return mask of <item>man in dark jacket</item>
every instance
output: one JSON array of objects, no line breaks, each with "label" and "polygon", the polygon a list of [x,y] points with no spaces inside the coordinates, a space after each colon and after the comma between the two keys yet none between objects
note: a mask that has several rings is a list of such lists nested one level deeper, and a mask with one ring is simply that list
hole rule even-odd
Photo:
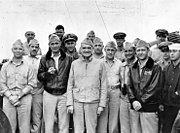
[{"label": "man in dark jacket", "polygon": [[158,95],[160,89],[159,84],[161,72],[161,69],[159,65],[155,64],[154,60],[150,57],[149,56],[149,44],[144,41],[141,40],[137,43],[136,48],[136,52],[138,60],[130,68],[129,89],[129,98],[131,105],[131,109],[130,114],[132,119],[131,128],[133,132],[134,133],[157,133],[158,131],[158,120],[157,113],[159,104]]},{"label": "man in dark jacket", "polygon": [[53,34],[52,34],[49,39],[49,50],[46,55],[42,56],[39,67],[38,74],[38,80],[43,82],[44,87],[43,100],[43,108],[45,127],[45,133],[53,133],[54,117],[56,110],[58,114],[58,119],[59,133],[69,133],[69,114],[67,113],[66,102],[66,95],[67,85],[69,74],[70,69],[72,61],[72,57],[71,57],[67,55],[60,49],[61,45],[61,42],[57,35]]},{"label": "man in dark jacket", "polygon": [[172,127],[178,113],[180,109],[180,45],[179,43],[175,43],[171,45],[169,45],[171,62],[168,66],[166,66],[163,72],[164,81],[163,94],[164,112],[164,118],[163,122],[162,133],[171,133]]}]

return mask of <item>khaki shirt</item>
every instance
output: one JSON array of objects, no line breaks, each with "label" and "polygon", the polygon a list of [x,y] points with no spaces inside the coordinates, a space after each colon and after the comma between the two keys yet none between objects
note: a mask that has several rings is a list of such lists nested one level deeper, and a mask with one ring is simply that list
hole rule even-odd
[{"label": "khaki shirt", "polygon": [[16,89],[25,90],[29,90],[29,89],[33,90],[33,87],[37,86],[36,81],[36,75],[34,73],[33,67],[29,65],[27,61],[23,59],[20,64],[17,65],[12,62],[14,61],[11,60],[5,63],[2,67],[0,76],[0,80],[1,94],[3,95],[6,91]]}]

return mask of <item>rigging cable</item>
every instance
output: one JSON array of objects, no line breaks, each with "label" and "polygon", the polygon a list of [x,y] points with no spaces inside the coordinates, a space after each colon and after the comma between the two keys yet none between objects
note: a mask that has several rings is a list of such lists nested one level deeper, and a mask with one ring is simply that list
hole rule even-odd
[{"label": "rigging cable", "polygon": [[65,6],[68,13],[68,15],[72,24],[73,24],[73,23],[69,10],[65,0],[64,0]]},{"label": "rigging cable", "polygon": [[95,3],[101,18],[107,33],[110,40],[111,40],[109,33],[104,20],[98,5],[96,0],[95,1]]}]

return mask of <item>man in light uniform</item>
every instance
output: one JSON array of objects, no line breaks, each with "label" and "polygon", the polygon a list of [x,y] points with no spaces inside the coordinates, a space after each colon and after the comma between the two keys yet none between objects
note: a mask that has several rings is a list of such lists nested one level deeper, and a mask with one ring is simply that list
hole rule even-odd
[{"label": "man in light uniform", "polygon": [[[35,37],[35,33],[32,31],[27,31],[25,34],[25,36],[27,40],[26,43],[25,41],[23,45],[24,49],[24,55],[29,55],[30,51],[29,50],[29,44],[30,40],[34,39]],[[41,49],[39,48],[37,55],[38,53],[38,55],[42,55]]]},{"label": "man in light uniform", "polygon": [[125,41],[126,34],[122,32],[117,32],[119,33],[115,33],[113,36],[113,37],[116,41],[117,45],[117,51],[115,55],[115,57],[119,59],[120,61],[124,62],[125,61],[124,50],[123,46]]},{"label": "man in light uniform", "polygon": [[27,61],[23,59],[23,54],[24,50],[22,42],[18,39],[13,45],[12,50],[13,54],[13,58],[9,61],[4,64],[1,71],[0,84],[1,90],[2,88],[1,93],[4,97],[3,98],[3,110],[7,116],[10,122],[12,128],[12,132],[15,133],[16,131],[17,126],[18,124],[19,132],[22,133],[30,133],[30,125],[31,111],[32,97],[31,92],[36,85],[36,77],[33,70],[32,66],[29,65]]},{"label": "man in light uniform", "polygon": [[99,59],[103,59],[104,58],[103,49],[104,48],[103,41],[99,38],[96,37],[94,40],[93,49],[94,47],[93,56],[94,58]]},{"label": "man in light uniform", "polygon": [[155,62],[158,62],[162,56],[163,54],[159,48],[159,44],[162,42],[165,42],[167,40],[168,32],[167,30],[163,29],[159,29],[155,31],[156,35],[156,40],[152,42],[150,42],[150,47],[151,45],[150,49],[151,53],[150,51],[150,55]]},{"label": "man in light uniform", "polygon": [[131,133],[130,122],[131,122],[130,119],[130,103],[127,95],[128,89],[127,87],[129,78],[129,70],[130,66],[132,66],[137,60],[136,56],[135,55],[135,48],[134,44],[133,44],[129,42],[125,42],[124,47],[124,52],[126,60],[125,63],[124,61],[122,66],[121,73],[121,79],[122,77],[121,84],[121,95],[120,102],[121,100],[120,109],[120,121],[121,133]]},{"label": "man in light uniform", "polygon": [[37,86],[34,88],[33,89],[31,93],[32,93],[32,103],[31,122],[32,120],[31,127],[31,133],[41,133],[42,118],[43,108],[43,94],[42,96],[43,90],[42,83],[38,81],[37,76],[40,59],[40,55],[39,57],[37,54],[39,50],[39,42],[35,39],[31,39],[29,43],[29,48],[30,54],[24,57],[33,68],[34,69],[34,73],[36,76],[36,78]]},{"label": "man in light uniform", "polygon": [[93,45],[91,41],[87,39],[86,39],[81,43],[81,47],[80,49],[82,56],[78,59],[73,62],[71,68],[68,82],[67,95],[67,111],[74,114],[73,115],[74,123],[74,127],[75,133],[84,133],[85,127],[86,124],[86,129],[88,133],[96,133],[97,119],[98,115],[100,115],[102,111],[103,111],[106,104],[107,92],[106,74],[105,69],[103,63],[99,60],[92,57],[93,47]]}]

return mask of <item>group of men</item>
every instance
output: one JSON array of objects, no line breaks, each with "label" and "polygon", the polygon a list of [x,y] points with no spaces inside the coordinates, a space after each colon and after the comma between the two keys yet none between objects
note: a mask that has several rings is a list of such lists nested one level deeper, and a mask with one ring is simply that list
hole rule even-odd
[{"label": "group of men", "polygon": [[[113,35],[116,42],[110,41],[104,45],[102,40],[96,36],[94,31],[90,31],[85,39],[81,43],[79,51],[75,49],[78,38],[75,34],[65,34],[63,25],[58,25],[55,29],[55,33],[49,35],[49,50],[42,57],[39,43],[35,38],[35,33],[31,31],[26,32],[27,42],[23,44],[20,40],[14,42],[12,48],[13,58],[3,64],[0,76],[0,91],[3,98],[3,109],[9,120],[12,128],[12,132],[17,133],[17,127],[20,133],[51,133],[55,132],[53,123],[57,122],[57,132],[62,133],[69,133],[69,129],[72,128],[74,133],[167,133],[180,133],[180,40],[179,34],[175,33],[171,36],[166,30],[160,29],[156,31],[157,39],[155,42],[148,43],[143,40],[136,38],[132,43],[125,40],[127,34],[120,32]],[[44,124],[44,130],[41,129]]]}]

